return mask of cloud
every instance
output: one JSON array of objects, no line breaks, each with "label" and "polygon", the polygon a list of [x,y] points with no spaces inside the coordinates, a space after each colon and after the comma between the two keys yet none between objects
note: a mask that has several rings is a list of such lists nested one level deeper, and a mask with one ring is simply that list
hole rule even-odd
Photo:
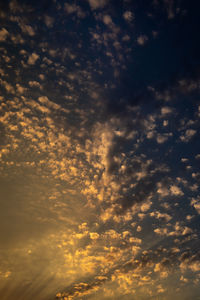
[{"label": "cloud", "polygon": [[27,64],[28,63],[30,65],[34,65],[37,60],[39,59],[39,55],[35,53],[32,53],[28,58]]},{"label": "cloud", "polygon": [[70,15],[70,14],[74,14],[75,13],[78,17],[83,18],[85,17],[85,13],[84,12],[81,8],[81,7],[75,4],[71,4],[65,3],[64,7],[66,12]]},{"label": "cloud", "polygon": [[146,45],[144,44],[148,41],[148,37],[145,35],[140,35],[137,39],[137,43],[141,46]]},{"label": "cloud", "polygon": [[164,106],[166,107],[162,107],[161,110],[161,115],[164,116],[171,114],[173,111],[174,110],[170,107]]},{"label": "cloud", "polygon": [[26,90],[26,88],[22,87],[20,84],[16,84],[17,92],[20,92],[18,93],[23,94]]},{"label": "cloud", "polygon": [[88,0],[89,3],[92,9],[94,10],[102,8],[107,4],[109,0]]},{"label": "cloud", "polygon": [[[197,249],[194,244],[197,239],[195,224],[199,212],[198,183],[199,175],[194,162],[194,156],[198,153],[193,144],[194,139],[190,139],[192,152],[188,151],[189,145],[184,144],[180,154],[178,135],[192,135],[187,130],[198,130],[198,105],[189,96],[198,90],[198,82],[173,83],[153,84],[154,78],[148,75],[145,68],[140,74],[140,62],[132,62],[132,52],[142,49],[133,40],[141,35],[136,28],[134,37],[128,23],[133,21],[132,4],[126,0],[125,11],[117,8],[121,3],[110,2],[111,6],[106,7],[107,1],[90,1],[92,11],[85,11],[89,7],[80,1],[76,3],[67,1],[64,6],[54,1],[54,9],[37,16],[37,22],[33,22],[24,12],[17,16],[19,10],[13,10],[8,22],[3,26],[9,29],[9,35],[13,37],[16,31],[16,22],[20,23],[24,45],[20,44],[20,35],[4,41],[9,45],[0,49],[3,61],[1,75],[2,94],[0,98],[0,149],[2,179],[1,188],[1,223],[5,229],[1,237],[3,263],[0,275],[0,280],[8,280],[7,298],[42,299],[53,299],[56,289],[58,298],[118,299],[151,298],[171,296],[166,279],[173,270],[172,291],[177,287],[176,277],[185,276],[186,270],[197,274],[199,269],[198,259],[192,259],[192,251],[188,260],[180,260],[185,248]],[[30,5],[30,15],[35,15],[36,9]],[[41,23],[42,30],[38,36],[36,26]],[[26,66],[25,61],[34,66],[34,71]],[[146,74],[150,78],[151,88],[145,78]],[[84,15],[88,16],[86,20],[76,19]],[[53,281],[47,281],[49,274],[53,275]],[[17,42],[16,57],[12,54]],[[181,287],[185,288],[185,281],[181,279]],[[41,5],[48,4],[46,0],[41,0]],[[188,161],[178,160],[187,156]],[[43,280],[37,273],[42,271]],[[178,265],[184,262],[185,269]],[[15,70],[10,68],[11,64],[15,65]],[[189,168],[184,172],[186,163]],[[147,10],[141,13],[146,16]],[[47,289],[51,289],[50,297]],[[182,97],[183,93],[189,97]]]},{"label": "cloud", "polygon": [[36,88],[42,89],[42,87],[39,82],[35,81],[29,81],[28,83],[31,88],[38,87]]},{"label": "cloud", "polygon": [[167,222],[169,222],[172,218],[169,214],[165,213],[162,213],[158,211],[154,211],[150,213],[151,218],[152,217],[155,217],[157,219],[162,219],[166,221]]},{"label": "cloud", "polygon": [[48,28],[54,27],[53,26],[54,22],[54,18],[47,15],[45,15],[44,20],[45,23]]},{"label": "cloud", "polygon": [[180,196],[184,195],[182,191],[178,186],[172,185],[171,187],[170,185],[170,190],[171,194],[176,196]]},{"label": "cloud", "polygon": [[110,16],[111,15],[105,15],[104,14],[103,19],[104,24],[108,25],[108,26],[113,24],[112,19]]},{"label": "cloud", "polygon": [[5,41],[9,35],[9,32],[4,28],[3,27],[0,31],[0,41]]},{"label": "cloud", "polygon": [[50,100],[49,100],[47,96],[41,96],[39,97],[38,98],[39,102],[46,105],[47,107],[53,109],[57,110],[61,109],[61,106],[55,103]]},{"label": "cloud", "polygon": [[192,197],[191,204],[196,210],[199,215],[200,213],[200,201],[199,196],[197,199],[193,198]]},{"label": "cloud", "polygon": [[185,132],[185,134],[180,136],[180,140],[183,142],[187,142],[186,143],[196,134],[196,130],[192,129],[187,129]]},{"label": "cloud", "polygon": [[123,13],[123,17],[127,22],[131,22],[134,18],[134,14],[130,11],[126,11]]},{"label": "cloud", "polygon": [[23,33],[30,35],[32,38],[35,34],[35,32],[32,26],[20,23],[19,24],[19,25]]}]

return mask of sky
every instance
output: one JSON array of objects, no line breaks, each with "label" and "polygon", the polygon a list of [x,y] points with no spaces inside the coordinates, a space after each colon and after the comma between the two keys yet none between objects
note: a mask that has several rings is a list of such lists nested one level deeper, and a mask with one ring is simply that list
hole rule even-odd
[{"label": "sky", "polygon": [[75,0],[11,0],[0,2],[0,251],[0,300],[7,300],[150,300],[200,300],[200,141],[199,137],[200,117],[200,42],[199,1],[167,0]]}]

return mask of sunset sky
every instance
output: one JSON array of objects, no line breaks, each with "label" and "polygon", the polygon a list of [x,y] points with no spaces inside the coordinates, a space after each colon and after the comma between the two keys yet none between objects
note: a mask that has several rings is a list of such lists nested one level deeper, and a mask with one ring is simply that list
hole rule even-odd
[{"label": "sunset sky", "polygon": [[200,300],[200,89],[200,1],[166,0],[79,0],[75,1],[61,0],[9,0],[0,2],[0,300],[7,300],[158,300]]}]

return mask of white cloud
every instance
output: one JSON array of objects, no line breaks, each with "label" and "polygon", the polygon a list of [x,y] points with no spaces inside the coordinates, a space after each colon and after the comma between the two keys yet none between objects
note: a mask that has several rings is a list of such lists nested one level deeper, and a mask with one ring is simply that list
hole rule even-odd
[{"label": "white cloud", "polygon": [[189,268],[194,272],[199,272],[200,270],[200,262],[198,261],[194,262],[191,262],[191,264],[189,264]]},{"label": "white cloud", "polygon": [[153,203],[149,201],[144,203],[141,205],[141,211],[144,212],[148,211],[152,204]]},{"label": "white cloud", "polygon": [[14,93],[15,91],[12,85],[5,81],[1,80],[0,81],[0,82],[4,87],[8,93]]}]

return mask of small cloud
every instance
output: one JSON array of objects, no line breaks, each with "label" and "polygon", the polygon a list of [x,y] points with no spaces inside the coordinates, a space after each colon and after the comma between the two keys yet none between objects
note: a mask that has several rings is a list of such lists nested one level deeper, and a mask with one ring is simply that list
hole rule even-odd
[{"label": "small cloud", "polygon": [[89,3],[91,7],[91,9],[95,10],[96,9],[102,8],[107,4],[108,0],[88,0]]},{"label": "small cloud", "polygon": [[165,106],[167,107],[162,107],[161,110],[161,115],[163,116],[164,114],[164,116],[169,114],[172,113],[172,108]]},{"label": "small cloud", "polygon": [[85,17],[85,14],[81,8],[81,7],[75,4],[71,4],[65,3],[65,10],[67,13],[68,14],[77,14],[78,17],[83,18]]},{"label": "small cloud", "polygon": [[182,196],[183,194],[182,190],[178,187],[174,185],[173,184],[170,188],[171,194],[177,196]]},{"label": "small cloud", "polygon": [[52,27],[54,22],[54,18],[50,17],[51,16],[46,15],[44,19],[44,21],[47,27],[50,28]]},{"label": "small cloud", "polygon": [[108,26],[112,24],[112,19],[109,15],[105,15],[104,14],[103,19],[104,24],[108,25]]},{"label": "small cloud", "polygon": [[148,41],[148,37],[146,35],[142,35],[137,38],[137,43],[142,46]]},{"label": "small cloud", "polygon": [[141,205],[141,211],[144,212],[148,211],[152,204],[153,203],[149,201],[144,203]]},{"label": "small cloud", "polygon": [[53,109],[57,110],[61,108],[60,105],[57,104],[48,99],[49,98],[45,96],[42,96],[38,97],[39,102],[42,103],[42,104],[47,106]]},{"label": "small cloud", "polygon": [[46,79],[44,78],[46,77],[42,74],[39,74],[39,78],[42,80]]},{"label": "small cloud", "polygon": [[75,13],[77,10],[77,5],[73,4],[71,4],[65,3],[65,11],[69,14]]},{"label": "small cloud", "polygon": [[187,142],[196,134],[196,130],[192,129],[189,129],[185,131],[185,134],[180,136],[181,141],[183,142]]},{"label": "small cloud", "polygon": [[199,215],[200,213],[200,198],[195,199],[193,198],[192,197],[191,204],[196,210]]},{"label": "small cloud", "polygon": [[37,60],[39,59],[39,55],[35,53],[32,53],[29,57],[27,63],[31,65],[34,65]]},{"label": "small cloud", "polygon": [[23,94],[26,90],[26,88],[22,87],[20,84],[16,84],[17,92],[20,92],[18,93]]},{"label": "small cloud", "polygon": [[130,40],[130,36],[126,34],[127,35],[123,36],[122,40],[125,41],[129,41]]},{"label": "small cloud", "polygon": [[9,93],[14,93],[15,91],[12,85],[5,81],[1,80],[0,79],[0,83],[4,86],[5,90]]},{"label": "small cloud", "polygon": [[4,28],[3,27],[0,31],[0,41],[5,41],[7,38],[9,34],[7,30]]},{"label": "small cloud", "polygon": [[34,87],[42,89],[42,87],[39,82],[35,81],[30,81],[28,82],[29,86],[34,88]]},{"label": "small cloud", "polygon": [[27,34],[31,36],[34,36],[35,35],[35,31],[34,30],[30,25],[20,24],[19,25],[23,33]]},{"label": "small cloud", "polygon": [[95,240],[99,238],[99,234],[95,232],[90,232],[90,238],[93,240]]},{"label": "small cloud", "polygon": [[167,141],[168,137],[169,136],[163,135],[158,134],[157,139],[157,143],[160,144],[165,143],[163,142]]},{"label": "small cloud", "polygon": [[198,261],[194,262],[190,262],[192,263],[189,265],[189,267],[193,272],[199,272],[200,270],[200,262]]},{"label": "small cloud", "polygon": [[127,22],[131,22],[134,18],[134,16],[132,12],[130,11],[126,11],[123,13],[123,17]]}]

